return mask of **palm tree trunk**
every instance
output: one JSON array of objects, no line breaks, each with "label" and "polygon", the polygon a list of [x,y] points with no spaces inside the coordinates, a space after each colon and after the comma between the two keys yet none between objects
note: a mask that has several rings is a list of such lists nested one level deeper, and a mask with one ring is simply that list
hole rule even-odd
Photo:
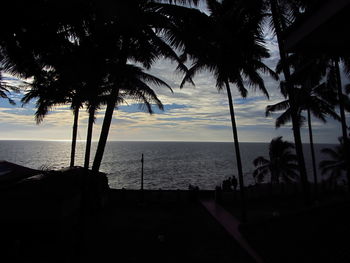
[{"label": "palm tree trunk", "polygon": [[90,155],[91,149],[91,145],[92,137],[93,127],[95,116],[95,107],[91,106],[90,105],[89,112],[89,116],[87,134],[86,145],[85,156],[84,167],[85,169],[89,169]]},{"label": "palm tree trunk", "polygon": [[[345,112],[343,101],[343,95],[341,78],[340,74],[339,63],[339,57],[336,57],[334,60],[335,69],[336,73],[337,89],[338,96],[339,102],[339,106],[341,121],[343,140],[344,138],[344,144],[346,144],[346,147],[349,147],[348,143],[349,144],[347,132],[347,126]],[[350,170],[347,170],[346,173],[348,185],[348,189],[350,193]]]},{"label": "palm tree trunk", "polygon": [[242,221],[246,223],[247,217],[246,207],[245,200],[245,195],[244,188],[243,173],[239,145],[237,128],[236,124],[234,111],[232,97],[228,80],[227,79],[225,83],[226,85],[227,92],[229,103],[230,112],[231,118],[232,128],[235,148],[237,165],[239,182],[240,190],[241,203],[241,207]]},{"label": "palm tree trunk", "polygon": [[72,137],[71,152],[70,167],[73,167],[75,162],[75,154],[76,148],[77,132],[78,128],[79,110],[79,106],[75,106],[73,112],[74,110],[74,115],[73,130]]},{"label": "palm tree trunk", "polygon": [[343,101],[343,95],[344,97],[342,90],[342,85],[340,73],[339,64],[339,57],[338,57],[334,59],[335,70],[336,72],[337,90],[339,102],[339,108],[341,117],[341,121],[343,138],[346,139],[347,137],[347,127],[345,113]]},{"label": "palm tree trunk", "polygon": [[314,180],[314,192],[316,199],[318,195],[318,182],[317,173],[316,162],[314,146],[313,139],[312,125],[311,118],[311,114],[310,109],[307,109],[308,119],[308,125],[309,133],[310,145],[312,161],[313,170]]},{"label": "palm tree trunk", "polygon": [[295,97],[293,88],[290,83],[290,71],[289,67],[286,62],[287,55],[284,48],[284,44],[282,40],[282,30],[279,23],[280,19],[280,15],[277,10],[277,4],[276,0],[270,0],[271,11],[276,34],[279,46],[280,57],[282,62],[283,67],[283,71],[285,78],[287,86],[288,95],[290,103],[293,132],[295,144],[296,152],[298,159],[298,163],[304,197],[305,204],[309,204],[310,200],[310,192],[308,182],[304,156],[302,146],[302,144],[298,114],[298,109],[295,102]]},{"label": "palm tree trunk", "polygon": [[119,89],[113,89],[111,92],[111,97],[108,103],[107,102],[107,106],[101,132],[95,156],[92,169],[93,171],[98,172],[101,164],[106,144],[110,127],[111,122],[112,120],[114,109],[116,105],[117,98],[119,93]]}]

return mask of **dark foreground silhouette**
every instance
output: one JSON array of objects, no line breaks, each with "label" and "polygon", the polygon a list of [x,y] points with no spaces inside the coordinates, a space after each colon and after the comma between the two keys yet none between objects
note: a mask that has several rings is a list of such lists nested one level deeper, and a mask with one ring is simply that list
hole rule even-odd
[{"label": "dark foreground silhouette", "polygon": [[[168,191],[156,190],[119,190],[109,189],[106,176],[101,173],[96,173],[77,167],[56,171],[43,172],[1,162],[0,191],[1,219],[2,230],[0,237],[0,262],[108,262],[112,260],[122,262],[138,262],[142,261],[159,262],[255,262],[252,254],[258,255],[262,262],[349,262],[350,210],[347,193],[336,194],[332,196],[327,196],[327,205],[319,203],[309,207],[302,207],[302,198],[280,197],[280,202],[274,202],[274,208],[278,208],[281,213],[270,213],[270,217],[265,216],[272,199],[264,198],[250,198],[248,204],[250,221],[242,225],[239,221],[239,196],[232,191],[228,193],[223,192],[220,200],[222,209],[227,209],[225,224],[205,207],[203,200],[209,200],[214,204],[214,191],[202,191],[197,189]],[[235,228],[239,235],[232,235],[229,230],[230,219],[236,222]],[[3,177],[10,170],[15,174],[22,174],[15,180],[8,180],[11,176]],[[248,244],[244,245],[239,239],[240,234]]]},{"label": "dark foreground silhouette", "polygon": [[109,190],[105,175],[101,173],[97,174],[82,168],[75,168],[50,172],[36,171],[18,181],[3,181],[1,185],[1,225],[6,227],[2,229],[0,240],[0,262],[110,262],[110,259],[121,262],[183,262],[189,260],[193,262],[252,262],[249,256],[239,246],[196,200],[197,191],[149,191]]}]

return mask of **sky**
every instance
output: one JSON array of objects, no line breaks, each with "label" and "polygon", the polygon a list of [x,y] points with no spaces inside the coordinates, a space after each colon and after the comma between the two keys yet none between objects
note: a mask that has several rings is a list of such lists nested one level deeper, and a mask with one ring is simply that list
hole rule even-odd
[{"label": "sky", "polygon": [[[153,115],[143,112],[134,102],[129,101],[127,105],[122,105],[115,111],[109,135],[109,140],[114,141],[220,141],[229,142],[233,140],[227,95],[225,91],[218,92],[215,86],[215,81],[210,72],[203,72],[194,78],[195,86],[187,85],[182,89],[179,88],[183,75],[175,72],[176,65],[166,60],[160,60],[151,68],[150,73],[160,78],[169,84],[173,90],[173,94],[168,88],[154,88],[165,109],[164,111],[156,110]],[[56,107],[47,115],[41,124],[37,125],[34,118],[35,102],[22,106],[20,100],[23,95],[23,92],[17,94],[12,93],[10,97],[18,103],[14,106],[10,105],[5,99],[0,99],[0,140],[70,140],[72,135],[73,114],[68,105]],[[287,140],[293,141],[291,125],[287,125],[278,129],[275,128],[275,119],[280,113],[276,113],[269,117],[265,117],[265,107],[283,100],[278,88],[279,83],[273,80],[268,76],[264,76],[265,83],[270,95],[269,100],[260,93],[250,89],[247,99],[240,98],[235,86],[231,84],[231,88],[234,102],[239,141],[244,142],[270,142],[273,137],[280,136]],[[314,142],[319,143],[336,143],[341,131],[340,123],[330,120],[325,124],[313,119]],[[266,47],[270,50],[271,57],[264,61],[268,66],[274,69],[279,57],[277,42],[270,31],[265,33]],[[88,119],[87,109],[82,109],[79,118],[78,140],[86,139],[86,130]],[[98,114],[94,130],[93,139],[98,140],[105,109],[101,109]],[[17,79],[5,73],[3,78],[8,82],[14,84],[18,83]],[[304,142],[308,142],[308,133],[306,125],[302,130],[302,137]],[[343,80],[347,81],[343,75]]]}]

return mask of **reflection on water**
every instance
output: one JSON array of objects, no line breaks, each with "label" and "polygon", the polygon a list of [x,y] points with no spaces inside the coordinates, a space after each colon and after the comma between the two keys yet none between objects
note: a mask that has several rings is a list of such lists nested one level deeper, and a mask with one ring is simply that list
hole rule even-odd
[{"label": "reflection on water", "polygon": [[[233,143],[185,142],[108,142],[100,171],[107,172],[110,186],[116,188],[140,189],[141,161],[142,152],[145,158],[144,169],[144,189],[187,189],[189,184],[196,185],[203,189],[214,189],[224,178],[237,174]],[[6,160],[32,168],[53,169],[59,169],[69,166],[70,160],[70,142],[46,141],[0,141],[0,160]],[[268,144],[264,143],[241,143],[242,161],[244,165],[245,185],[254,183],[251,174],[254,168],[252,164],[253,159],[260,155],[267,156]],[[85,143],[77,142],[76,165],[83,166],[84,158]],[[311,160],[309,146],[304,145],[306,162],[310,164]],[[317,144],[316,149],[318,160],[322,157],[318,150],[331,145],[325,145]],[[92,154],[96,148],[96,143],[92,144]],[[311,165],[308,165],[309,175],[311,179]]]}]

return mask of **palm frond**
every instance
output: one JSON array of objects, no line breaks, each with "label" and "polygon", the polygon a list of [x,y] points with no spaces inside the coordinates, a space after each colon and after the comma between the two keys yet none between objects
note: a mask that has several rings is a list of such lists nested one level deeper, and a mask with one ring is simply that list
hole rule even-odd
[{"label": "palm frond", "polygon": [[183,88],[186,83],[188,82],[195,86],[195,84],[192,79],[197,73],[204,69],[204,65],[199,64],[201,63],[196,63],[189,69],[188,70],[183,79],[180,85],[180,88]]},{"label": "palm frond", "polygon": [[248,90],[245,88],[244,83],[241,77],[242,76],[237,76],[236,83],[235,81],[236,86],[238,89],[238,90],[243,98],[246,98],[248,94]]},{"label": "palm frond", "polygon": [[266,108],[265,113],[266,117],[270,116],[272,112],[274,112],[288,109],[290,107],[289,102],[289,100],[285,100],[285,101],[280,102],[273,105],[268,105]]},{"label": "palm frond", "polygon": [[280,115],[276,120],[275,124],[276,128],[280,128],[281,126],[286,124],[287,123],[291,121],[291,117],[292,117],[291,113],[291,109],[288,109]]}]

